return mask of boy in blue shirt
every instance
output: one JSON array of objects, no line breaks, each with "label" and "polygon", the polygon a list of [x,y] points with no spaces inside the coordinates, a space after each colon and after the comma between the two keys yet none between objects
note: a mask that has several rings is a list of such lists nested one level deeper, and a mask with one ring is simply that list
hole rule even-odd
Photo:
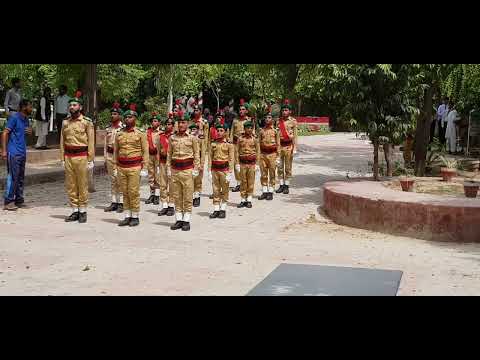
[{"label": "boy in blue shirt", "polygon": [[21,207],[25,207],[23,194],[24,188],[24,182],[26,158],[26,142],[25,135],[32,135],[32,129],[29,124],[29,117],[33,111],[31,101],[22,98],[19,105],[19,111],[9,116],[6,127],[2,135],[2,142],[3,146],[2,153],[2,158],[7,161],[7,167],[8,171],[6,188],[4,198],[4,209],[14,211]]}]

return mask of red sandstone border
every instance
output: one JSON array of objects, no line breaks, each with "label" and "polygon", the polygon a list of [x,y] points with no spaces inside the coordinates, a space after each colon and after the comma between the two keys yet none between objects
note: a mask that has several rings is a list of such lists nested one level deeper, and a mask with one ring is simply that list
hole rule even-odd
[{"label": "red sandstone border", "polygon": [[378,182],[361,180],[345,182],[338,181],[329,182],[324,185],[324,208],[327,214],[334,222],[343,225],[397,235],[404,235],[426,240],[437,241],[462,242],[480,242],[480,199],[458,198],[449,198],[436,195],[403,192],[390,189]]}]

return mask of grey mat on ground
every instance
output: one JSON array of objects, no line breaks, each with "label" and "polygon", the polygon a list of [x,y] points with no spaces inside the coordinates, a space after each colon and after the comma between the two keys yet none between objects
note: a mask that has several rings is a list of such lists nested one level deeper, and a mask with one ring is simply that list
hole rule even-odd
[{"label": "grey mat on ground", "polygon": [[400,283],[403,272],[394,270],[386,270],[329,266],[315,265],[289,264],[280,264],[276,269],[247,294],[247,296],[396,296]]}]

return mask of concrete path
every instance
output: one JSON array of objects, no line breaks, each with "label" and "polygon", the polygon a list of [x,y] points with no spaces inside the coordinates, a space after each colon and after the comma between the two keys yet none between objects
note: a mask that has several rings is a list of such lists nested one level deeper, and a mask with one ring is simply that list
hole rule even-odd
[{"label": "concrete path", "polygon": [[[322,215],[322,184],[327,181],[344,179],[346,174],[365,173],[371,156],[371,148],[367,141],[356,139],[353,133],[301,138],[301,150],[294,166],[295,179],[290,196],[275,196],[274,201],[254,201],[252,209],[237,209],[238,193],[232,194],[226,220],[208,219],[212,206],[208,196],[211,188],[207,177],[201,207],[194,211],[191,232],[171,231],[172,218],[157,217],[155,207],[142,204],[141,225],[137,228],[120,228],[116,225],[121,217],[104,213],[103,208],[108,202],[108,185],[105,178],[97,178],[97,193],[91,194],[88,224],[66,224],[63,220],[69,212],[62,182],[29,186],[26,192],[31,208],[22,210],[15,214],[0,210],[0,295],[244,295],[282,262],[391,269],[404,271],[399,295],[480,295],[480,246],[443,244],[387,235],[340,226],[332,223]],[[148,197],[148,190],[145,183],[142,188],[142,198]]]}]

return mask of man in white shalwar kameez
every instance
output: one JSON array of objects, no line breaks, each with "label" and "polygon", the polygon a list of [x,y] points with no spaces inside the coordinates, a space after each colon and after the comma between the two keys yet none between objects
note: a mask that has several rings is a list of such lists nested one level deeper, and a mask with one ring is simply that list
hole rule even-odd
[{"label": "man in white shalwar kameez", "polygon": [[452,103],[451,109],[448,113],[446,120],[446,130],[445,134],[447,151],[450,153],[455,153],[457,150],[457,140],[456,121],[458,117],[458,113],[456,110],[454,105]]}]

